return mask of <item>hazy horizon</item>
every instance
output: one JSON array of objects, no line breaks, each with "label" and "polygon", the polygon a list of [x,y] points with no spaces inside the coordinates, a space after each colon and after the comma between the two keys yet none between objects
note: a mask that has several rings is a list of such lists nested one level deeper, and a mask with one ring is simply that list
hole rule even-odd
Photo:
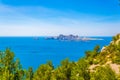
[{"label": "hazy horizon", "polygon": [[0,36],[56,36],[60,34],[63,34],[67,35],[72,34],[82,36],[113,36],[120,32],[120,8],[118,0],[92,0],[94,1],[86,0],[61,0],[60,1],[54,0],[0,0]]}]

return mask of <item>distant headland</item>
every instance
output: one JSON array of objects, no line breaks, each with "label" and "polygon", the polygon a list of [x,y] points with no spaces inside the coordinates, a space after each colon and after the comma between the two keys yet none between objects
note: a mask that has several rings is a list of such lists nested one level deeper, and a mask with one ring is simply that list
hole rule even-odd
[{"label": "distant headland", "polygon": [[54,40],[67,41],[83,41],[96,40],[104,40],[100,38],[95,38],[85,37],[81,37],[77,35],[69,34],[71,35],[65,35],[61,34],[57,36],[47,37],[44,39],[49,40]]}]

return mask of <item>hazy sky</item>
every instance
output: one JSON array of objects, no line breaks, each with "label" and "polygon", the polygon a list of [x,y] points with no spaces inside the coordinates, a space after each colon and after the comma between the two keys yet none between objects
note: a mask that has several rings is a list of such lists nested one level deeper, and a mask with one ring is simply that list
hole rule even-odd
[{"label": "hazy sky", "polygon": [[63,34],[75,34],[85,36],[112,36],[118,33],[120,33],[120,8],[118,0],[0,0],[0,36],[43,36]]}]

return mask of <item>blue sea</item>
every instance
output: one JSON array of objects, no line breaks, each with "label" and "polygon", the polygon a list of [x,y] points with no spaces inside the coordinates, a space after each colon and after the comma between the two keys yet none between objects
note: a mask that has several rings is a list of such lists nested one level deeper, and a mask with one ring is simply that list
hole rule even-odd
[{"label": "blue sea", "polygon": [[43,37],[37,37],[40,39],[36,39],[33,37],[0,37],[0,50],[5,50],[6,48],[10,48],[15,54],[15,59],[19,59],[24,69],[28,69],[28,67],[32,66],[35,71],[41,64],[45,64],[48,61],[52,61],[53,65],[56,67],[60,65],[60,61],[65,60],[63,59],[69,58],[70,61],[77,61],[82,57],[85,55],[85,51],[88,50],[93,50],[96,45],[100,45],[101,49],[104,46],[108,45],[112,39],[112,37],[95,37],[97,38],[101,38],[105,40],[99,40],[83,41],[67,41],[51,40],[47,40]]}]

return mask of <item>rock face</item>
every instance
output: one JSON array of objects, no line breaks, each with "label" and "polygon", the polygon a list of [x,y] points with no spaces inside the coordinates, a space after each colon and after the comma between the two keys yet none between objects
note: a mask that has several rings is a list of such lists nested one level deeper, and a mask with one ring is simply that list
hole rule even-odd
[{"label": "rock face", "polygon": [[62,34],[58,36],[57,39],[60,40],[79,40],[80,39],[78,35],[71,35],[73,34],[66,36],[68,35],[62,35]]},{"label": "rock face", "polygon": [[104,39],[94,38],[82,37],[77,36],[79,35],[75,35],[69,34],[71,35],[66,35],[60,34],[59,36],[49,37],[45,38],[48,40],[55,40],[68,41],[81,41],[79,40],[83,41],[94,40],[102,40]]},{"label": "rock face", "polygon": [[64,40],[63,41],[65,40],[70,41],[75,41],[80,40],[80,37],[78,35],[74,35],[70,34],[71,35],[66,35],[60,34],[59,36],[53,37],[49,37],[45,39],[49,39],[60,40]]}]

